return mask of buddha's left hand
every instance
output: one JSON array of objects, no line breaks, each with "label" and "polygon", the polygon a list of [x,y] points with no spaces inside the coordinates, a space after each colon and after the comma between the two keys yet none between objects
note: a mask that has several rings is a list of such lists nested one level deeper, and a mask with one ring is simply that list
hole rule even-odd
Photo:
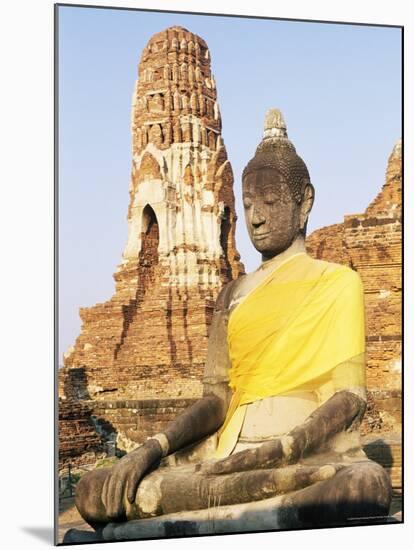
[{"label": "buddha's left hand", "polygon": [[294,439],[290,436],[283,436],[283,437],[270,441],[264,443],[257,447],[239,452],[226,458],[218,460],[212,463],[202,464],[198,471],[204,474],[224,474],[245,471],[255,469],[279,467],[284,464],[290,464],[296,462]]}]

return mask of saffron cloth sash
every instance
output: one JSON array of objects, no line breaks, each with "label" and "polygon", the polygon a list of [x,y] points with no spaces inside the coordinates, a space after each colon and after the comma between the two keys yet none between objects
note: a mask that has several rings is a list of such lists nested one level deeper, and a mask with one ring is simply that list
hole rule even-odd
[{"label": "saffron cloth sash", "polygon": [[254,289],[246,295],[230,314],[227,337],[231,362],[229,385],[234,392],[225,421],[219,433],[219,442],[215,458],[229,455],[229,446],[234,445],[243,422],[246,404],[270,396],[284,395],[290,392],[309,389],[315,380],[333,370],[336,366],[364,353],[365,349],[364,306],[363,288],[359,274],[346,266],[313,259],[304,252],[291,257],[272,272]]}]

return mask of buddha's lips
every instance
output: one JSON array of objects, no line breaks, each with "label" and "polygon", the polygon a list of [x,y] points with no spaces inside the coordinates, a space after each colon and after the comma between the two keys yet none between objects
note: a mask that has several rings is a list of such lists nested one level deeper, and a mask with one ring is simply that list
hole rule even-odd
[{"label": "buddha's lips", "polygon": [[260,239],[259,240],[264,238],[270,234],[270,232],[266,232],[268,233],[253,233],[253,237],[256,239]]}]

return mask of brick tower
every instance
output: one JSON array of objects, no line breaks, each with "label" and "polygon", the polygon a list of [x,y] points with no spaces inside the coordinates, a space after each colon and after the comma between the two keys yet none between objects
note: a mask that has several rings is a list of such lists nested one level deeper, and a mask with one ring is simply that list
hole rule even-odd
[{"label": "brick tower", "polygon": [[122,261],[114,275],[116,286],[115,294],[109,301],[79,310],[83,325],[75,344],[65,355],[65,369],[77,369],[71,379],[82,381],[77,388],[78,398],[106,399],[158,397],[193,397],[201,394],[201,379],[207,346],[207,333],[216,297],[222,285],[245,271],[235,246],[235,216],[232,170],[221,135],[221,120],[214,77],[211,72],[210,55],[206,42],[182,27],[172,27],[153,36],[143,51],[133,96],[131,124],[133,157],[128,214],[128,238]]}]

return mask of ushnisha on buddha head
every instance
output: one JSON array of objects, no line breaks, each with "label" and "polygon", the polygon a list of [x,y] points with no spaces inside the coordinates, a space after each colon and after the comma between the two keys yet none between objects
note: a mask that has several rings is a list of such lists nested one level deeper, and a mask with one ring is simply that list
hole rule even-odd
[{"label": "ushnisha on buddha head", "polygon": [[277,109],[270,109],[266,114],[263,139],[258,146],[254,156],[247,164],[242,174],[243,200],[246,222],[250,238],[255,248],[261,253],[264,260],[272,258],[288,249],[296,240],[305,238],[308,217],[314,201],[314,188],[310,181],[309,172],[303,160],[297,155],[295,147],[288,138],[286,125],[281,112]]}]

